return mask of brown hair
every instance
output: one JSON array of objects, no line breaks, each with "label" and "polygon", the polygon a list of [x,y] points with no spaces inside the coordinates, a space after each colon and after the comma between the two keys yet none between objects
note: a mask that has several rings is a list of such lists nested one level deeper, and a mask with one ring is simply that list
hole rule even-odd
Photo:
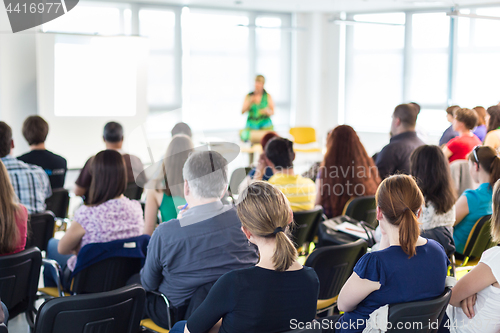
[{"label": "brown hair", "polygon": [[5,254],[12,253],[15,249],[20,236],[16,221],[16,215],[20,207],[16,202],[16,198],[6,167],[0,159],[0,254]]},{"label": "brown hair", "polygon": [[24,122],[22,129],[22,133],[29,145],[33,145],[37,144],[44,143],[48,134],[49,130],[49,124],[41,117],[36,115],[28,117]]},{"label": "brown hair", "polygon": [[476,126],[478,119],[476,112],[472,110],[466,108],[462,108],[460,109],[459,109],[454,112],[454,116],[456,120],[463,123],[467,129],[471,130]]},{"label": "brown hair", "polygon": [[399,242],[402,249],[410,258],[416,253],[416,243],[420,234],[418,218],[417,217],[418,210],[422,207],[424,200],[423,196],[416,182],[411,176],[405,175],[394,175],[383,180],[378,189],[376,195],[377,206],[379,207],[387,221],[391,224],[399,227]]},{"label": "brown hair", "polygon": [[405,127],[410,128],[414,128],[416,125],[417,117],[419,113],[419,110],[414,106],[410,104],[399,104],[395,109],[393,115],[396,118],[400,119],[401,122]]},{"label": "brown hair", "polygon": [[478,119],[476,127],[477,126],[485,125],[486,123],[485,118],[486,114],[486,110],[484,107],[480,106],[477,106],[472,109],[476,112]]},{"label": "brown hair", "polygon": [[[352,127],[347,125],[342,125],[337,127],[328,135],[327,142],[327,150],[320,168],[321,176],[321,204],[330,217],[342,215],[342,211],[349,198],[357,196],[374,195],[380,182],[378,171],[372,159],[367,153],[358,136]],[[354,192],[350,195],[344,191],[348,184],[352,184]],[[336,192],[336,188],[340,186],[342,189],[342,195],[332,195],[332,191]],[[364,193],[356,195],[358,185],[362,187]],[[337,172],[339,168],[341,172]],[[337,171],[334,175],[333,171]]]},{"label": "brown hair", "polygon": [[6,156],[10,153],[11,149],[12,141],[12,131],[11,127],[4,122],[0,120],[0,158],[2,158]]},{"label": "brown hair", "polygon": [[262,147],[263,151],[265,151],[265,148],[268,142],[272,139],[279,136],[278,135],[278,134],[273,131],[269,131],[271,132],[266,133],[261,139],[260,143]]},{"label": "brown hair", "polygon": [[[275,252],[272,258],[276,271],[286,271],[297,259],[298,255],[294,245],[290,238],[289,224],[293,217],[289,202],[281,191],[267,182],[257,181],[250,184],[240,195],[241,199],[237,206],[237,214],[244,228],[248,230],[256,236],[263,237],[273,237],[276,239]],[[282,228],[283,232],[274,232],[278,227]]]},{"label": "brown hair", "polygon": [[488,115],[489,113],[490,118],[488,122],[488,126],[487,131],[489,132],[498,129],[500,126],[500,106],[496,105],[494,106],[490,106],[487,110]]},{"label": "brown hair", "polygon": [[89,193],[89,198],[86,204],[90,206],[97,206],[109,200],[119,197],[125,191],[127,184],[127,173],[124,159],[120,153],[114,150],[104,150],[95,155],[92,160],[90,174],[91,172],[92,178]]},{"label": "brown hair", "polygon": [[478,146],[473,149],[473,151],[469,154],[468,159],[472,162],[478,164],[490,175],[490,186],[493,187],[495,183],[500,177],[500,159],[494,149],[488,146]]},{"label": "brown hair", "polygon": [[263,83],[264,85],[265,83],[265,77],[262,75],[256,75],[255,81],[259,81]]},{"label": "brown hair", "polygon": [[495,243],[500,243],[500,211],[499,213],[500,207],[500,180],[498,180],[495,184],[493,188],[493,194],[492,199],[493,209],[491,221],[491,234],[492,238]]},{"label": "brown hair", "polygon": [[410,173],[415,179],[425,199],[426,203],[430,202],[434,205],[437,214],[443,214],[449,211],[454,205],[456,200],[457,194],[453,184],[450,171],[449,163],[440,147],[432,145],[426,145],[418,147],[414,150],[410,157]]},{"label": "brown hair", "polygon": [[452,115],[450,116],[454,116],[454,112],[459,109],[461,108],[457,105],[452,105],[454,106],[449,106],[446,110],[447,114]]},{"label": "brown hair", "polygon": [[158,188],[165,186],[164,193],[169,196],[175,196],[184,197],[183,186],[184,186],[183,169],[185,163],[193,149],[194,146],[190,137],[184,134],[180,134],[173,137],[167,149],[167,151],[161,167],[161,174],[158,178]]}]

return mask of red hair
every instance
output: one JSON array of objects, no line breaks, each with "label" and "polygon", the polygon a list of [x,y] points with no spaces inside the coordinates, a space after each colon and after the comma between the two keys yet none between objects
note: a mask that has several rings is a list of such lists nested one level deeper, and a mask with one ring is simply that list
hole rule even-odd
[{"label": "red hair", "polygon": [[[326,215],[331,218],[342,214],[343,209],[348,200],[353,197],[360,196],[374,195],[380,182],[378,171],[371,157],[370,158],[356,133],[352,127],[347,125],[342,125],[335,128],[329,135],[327,141],[327,151],[321,166],[321,186],[319,195],[321,196],[321,204],[325,210]],[[341,188],[343,194],[338,195]]]},{"label": "red hair", "polygon": [[272,138],[277,137],[278,137],[278,134],[273,131],[271,131],[267,133],[261,138],[261,142],[260,142],[263,149],[265,152],[265,148],[267,144]]}]

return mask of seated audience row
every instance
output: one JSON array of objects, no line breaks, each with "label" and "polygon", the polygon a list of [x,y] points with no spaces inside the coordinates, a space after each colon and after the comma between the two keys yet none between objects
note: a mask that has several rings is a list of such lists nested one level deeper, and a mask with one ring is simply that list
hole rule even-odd
[{"label": "seated audience row", "polygon": [[458,136],[450,140],[443,149],[444,154],[450,163],[456,160],[465,160],[475,146],[481,145],[481,141],[479,139],[472,131],[475,127],[477,122],[477,116],[475,111],[468,109],[462,108],[454,111],[453,128],[458,134]]}]

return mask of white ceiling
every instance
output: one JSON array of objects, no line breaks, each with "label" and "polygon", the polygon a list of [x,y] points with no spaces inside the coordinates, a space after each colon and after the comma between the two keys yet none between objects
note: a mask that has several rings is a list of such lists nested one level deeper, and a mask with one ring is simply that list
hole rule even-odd
[{"label": "white ceiling", "polygon": [[142,2],[182,5],[189,5],[214,8],[224,8],[245,9],[269,11],[296,12],[338,12],[342,11],[351,12],[361,12],[384,11],[433,8],[448,8],[457,5],[463,7],[473,5],[487,5],[491,4],[500,5],[500,1],[484,0],[138,0]]}]

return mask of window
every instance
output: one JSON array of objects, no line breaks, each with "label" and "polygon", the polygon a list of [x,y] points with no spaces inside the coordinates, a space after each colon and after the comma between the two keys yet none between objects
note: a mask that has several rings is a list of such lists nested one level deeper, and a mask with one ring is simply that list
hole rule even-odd
[{"label": "window", "polygon": [[359,131],[370,131],[389,132],[391,117],[394,107],[402,102],[403,90],[403,58],[405,13],[399,13],[384,14],[356,15],[352,18],[357,21],[370,22],[389,23],[394,25],[372,24],[358,24],[347,27],[348,36],[346,49],[348,53],[346,60],[346,87],[345,110],[345,122],[353,126]]}]

